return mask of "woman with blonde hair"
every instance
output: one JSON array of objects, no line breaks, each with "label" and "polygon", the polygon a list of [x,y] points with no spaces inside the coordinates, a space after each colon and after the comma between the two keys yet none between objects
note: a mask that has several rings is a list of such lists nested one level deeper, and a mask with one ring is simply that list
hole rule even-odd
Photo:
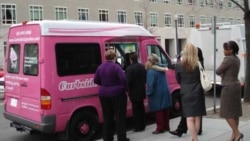
[{"label": "woman with blonde hair", "polygon": [[168,131],[170,130],[169,125],[170,112],[170,108],[172,104],[172,100],[166,77],[165,76],[165,72],[169,69],[160,66],[158,57],[156,54],[152,54],[148,56],[148,59],[145,66],[146,66],[147,74],[147,85],[146,94],[148,98],[149,111],[151,112],[155,112],[156,122],[156,130],[151,133],[156,134],[163,133],[164,131]]},{"label": "woman with blonde hair", "polygon": [[192,141],[198,141],[197,133],[198,133],[200,126],[200,124],[201,116],[206,115],[205,101],[203,100],[204,96],[204,92],[200,81],[200,73],[198,63],[199,63],[198,52],[197,47],[190,43],[187,43],[183,51],[183,54],[182,59],[176,66],[176,78],[178,82],[181,86],[181,90],[182,106],[183,112],[182,110],[183,117],[186,117],[187,122],[187,126],[192,138]]}]

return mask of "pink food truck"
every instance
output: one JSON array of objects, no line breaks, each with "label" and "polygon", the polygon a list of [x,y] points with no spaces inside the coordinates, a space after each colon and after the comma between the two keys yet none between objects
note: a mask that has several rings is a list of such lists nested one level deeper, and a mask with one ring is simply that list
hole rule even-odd
[{"label": "pink food truck", "polygon": [[[141,26],[130,24],[107,23],[101,22],[65,21],[41,21],[25,22],[11,26],[9,31],[6,51],[5,64],[5,105],[4,117],[11,121],[10,126],[15,128],[19,131],[36,131],[49,134],[57,134],[73,141],[87,141],[92,139],[103,120],[101,107],[98,96],[98,87],[93,81],[94,74],[97,67],[105,60],[104,55],[105,49],[112,47],[117,51],[118,61],[124,68],[125,62],[125,54],[131,52],[136,52],[139,57],[139,62],[145,63],[149,54],[154,53],[160,57],[160,63],[170,68],[173,68],[170,58],[162,48],[156,38]],[[176,81],[174,69],[170,69],[166,74],[173,99],[172,115],[178,115],[179,111],[178,107],[180,88]],[[128,100],[127,113],[127,117],[131,116],[131,105]],[[145,105],[147,108],[147,100],[145,100]]]}]

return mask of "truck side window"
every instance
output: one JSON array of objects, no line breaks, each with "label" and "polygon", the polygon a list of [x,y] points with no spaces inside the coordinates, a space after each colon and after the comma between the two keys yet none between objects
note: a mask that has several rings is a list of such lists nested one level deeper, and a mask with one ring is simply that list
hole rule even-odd
[{"label": "truck side window", "polygon": [[56,60],[57,72],[59,76],[79,75],[84,74],[94,74],[97,68],[101,63],[101,56],[100,45],[97,43],[57,43],[55,47],[56,53]]},{"label": "truck side window", "polygon": [[169,65],[172,63],[169,63],[169,59],[167,59],[167,57],[163,51],[160,46],[156,45],[147,45],[147,54],[149,55],[154,53],[155,54],[159,57],[160,61],[160,65],[161,64],[165,66],[170,67]]},{"label": "truck side window", "polygon": [[24,65],[23,69],[24,67],[23,73],[26,75],[38,75],[38,45],[36,44],[26,44],[24,47]]},{"label": "truck side window", "polygon": [[19,73],[20,63],[20,45],[10,45],[9,49],[8,60],[7,71],[10,73]]}]

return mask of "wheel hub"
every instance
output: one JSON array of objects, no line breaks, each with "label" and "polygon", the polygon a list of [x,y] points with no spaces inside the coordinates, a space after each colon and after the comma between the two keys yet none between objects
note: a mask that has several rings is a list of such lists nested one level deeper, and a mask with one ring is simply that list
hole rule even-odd
[{"label": "wheel hub", "polygon": [[80,126],[79,131],[80,129],[80,133],[85,134],[87,134],[89,131],[89,125],[86,123],[82,123]]}]

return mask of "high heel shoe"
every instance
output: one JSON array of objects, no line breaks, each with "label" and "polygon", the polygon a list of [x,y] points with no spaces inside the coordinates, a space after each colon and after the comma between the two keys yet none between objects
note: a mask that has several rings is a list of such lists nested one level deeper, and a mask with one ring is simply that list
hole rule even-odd
[{"label": "high heel shoe", "polygon": [[176,136],[181,137],[183,133],[184,132],[181,132],[177,130],[173,131],[170,131],[169,133]]},{"label": "high heel shoe", "polygon": [[244,136],[241,132],[240,134],[236,139],[235,137],[235,141],[243,141],[243,138]]}]

